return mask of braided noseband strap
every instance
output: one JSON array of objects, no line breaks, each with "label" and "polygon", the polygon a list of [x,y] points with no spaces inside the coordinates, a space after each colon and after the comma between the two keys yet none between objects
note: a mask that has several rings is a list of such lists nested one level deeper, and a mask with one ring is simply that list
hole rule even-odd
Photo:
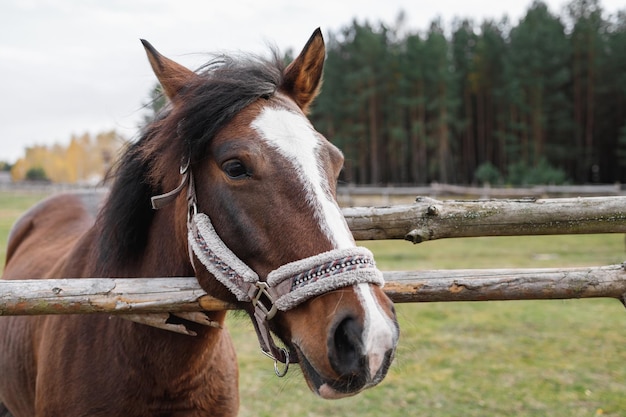
[{"label": "braided noseband strap", "polygon": [[[196,208],[195,189],[191,172],[181,169],[183,176],[181,184],[187,183],[188,188],[187,195],[189,206],[188,229],[188,240],[190,248],[198,259],[211,274],[242,302],[251,302],[254,307],[254,324],[263,353],[275,360],[287,364],[295,362],[286,349],[278,348],[272,338],[268,324],[278,311],[287,311],[309,299],[324,293],[359,283],[369,283],[384,286],[383,274],[376,268],[372,253],[367,248],[359,247],[333,250],[283,265],[269,273],[265,281],[261,281],[258,275],[231,251],[217,234],[208,216],[203,213],[198,213]],[[162,196],[153,196],[153,208],[159,208],[173,200],[173,191]],[[182,188],[180,185],[176,190],[178,194]]]}]

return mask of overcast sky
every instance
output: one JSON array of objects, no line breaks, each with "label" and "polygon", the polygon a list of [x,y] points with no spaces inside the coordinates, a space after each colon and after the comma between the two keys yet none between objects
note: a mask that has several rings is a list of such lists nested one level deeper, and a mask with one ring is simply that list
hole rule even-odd
[{"label": "overcast sky", "polygon": [[[318,0],[299,3],[292,0],[175,0],[1,0],[0,6],[0,161],[13,162],[23,154],[25,147],[37,144],[68,143],[72,134],[93,133],[114,129],[129,138],[133,137],[149,92],[155,81],[139,40],[146,38],[162,53],[194,69],[206,61],[206,52],[241,50],[259,53],[267,51],[267,43],[298,52],[316,27],[321,27],[325,35],[350,24],[351,20],[392,23],[402,9],[406,15],[406,28],[425,31],[433,19],[440,17],[448,28],[454,18],[471,18],[478,22],[488,18],[499,20],[506,14],[514,25],[531,5],[531,0],[388,0],[380,1],[348,0]],[[606,13],[613,13],[624,7],[623,0],[600,0]],[[566,1],[547,0],[551,12],[559,14]]]}]

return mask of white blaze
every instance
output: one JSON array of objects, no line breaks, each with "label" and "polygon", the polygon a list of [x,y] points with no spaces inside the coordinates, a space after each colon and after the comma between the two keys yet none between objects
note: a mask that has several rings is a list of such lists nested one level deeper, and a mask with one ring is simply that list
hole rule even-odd
[{"label": "white blaze", "polygon": [[[269,145],[293,164],[304,188],[309,205],[313,208],[321,229],[337,249],[354,247],[355,243],[339,207],[329,192],[330,188],[327,179],[318,163],[318,151],[322,143],[319,135],[303,115],[284,109],[265,107],[251,125]],[[370,284],[361,283],[353,286],[365,312],[363,341],[369,364],[370,376],[373,380],[384,362],[385,354],[394,347],[398,337],[397,329],[392,320],[383,312],[382,308],[373,294]],[[322,396],[331,398],[334,394],[328,392]],[[322,389],[333,391],[331,387],[323,386]]]},{"label": "white blaze", "polygon": [[323,232],[337,249],[341,249],[356,246],[342,214],[337,204],[329,192],[330,188],[327,179],[318,163],[318,150],[322,144],[319,136],[310,123],[303,115],[284,109],[266,107],[254,121],[251,125],[272,148],[276,150],[294,165],[305,190],[307,201],[312,208]]},{"label": "white blaze", "polygon": [[363,305],[365,313],[364,328],[364,334],[363,338],[366,352],[368,353],[369,367],[372,379],[375,376],[383,363],[386,353],[394,347],[398,337],[397,329],[390,318],[382,310],[378,302],[372,293],[371,285],[362,283],[356,285],[358,297]]}]

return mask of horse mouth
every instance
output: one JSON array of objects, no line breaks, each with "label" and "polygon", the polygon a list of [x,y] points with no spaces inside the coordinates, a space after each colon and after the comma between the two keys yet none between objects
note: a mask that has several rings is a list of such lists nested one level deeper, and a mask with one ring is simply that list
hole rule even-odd
[{"label": "horse mouth", "polygon": [[344,375],[334,379],[327,378],[320,374],[303,353],[297,345],[295,346],[301,368],[309,388],[316,394],[325,399],[338,399],[356,395],[365,389],[376,385],[384,378],[387,369],[381,369],[373,379],[369,379],[365,374],[361,375]]}]

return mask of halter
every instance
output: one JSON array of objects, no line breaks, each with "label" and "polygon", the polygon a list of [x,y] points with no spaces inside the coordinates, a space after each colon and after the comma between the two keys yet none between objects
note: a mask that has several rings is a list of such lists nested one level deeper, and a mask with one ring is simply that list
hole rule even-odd
[{"label": "halter", "polygon": [[[275,361],[275,371],[278,376],[284,376],[290,363],[297,363],[296,355],[283,348],[276,347],[269,328],[269,321],[280,311],[286,311],[295,307],[309,299],[337,289],[360,283],[368,283],[384,286],[384,280],[381,272],[376,268],[372,253],[367,248],[359,247],[333,250],[285,264],[270,272],[265,281],[261,281],[258,275],[229,249],[216,232],[207,214],[198,212],[193,175],[187,162],[179,169],[182,176],[181,184],[169,193],[151,197],[153,209],[159,209],[173,201],[186,185],[187,189],[188,213],[187,219],[189,252],[192,265],[195,269],[193,254],[216,279],[221,283],[241,302],[251,302],[254,308],[254,318],[253,322],[262,352]],[[277,361],[286,365],[283,371],[278,370]]]}]

